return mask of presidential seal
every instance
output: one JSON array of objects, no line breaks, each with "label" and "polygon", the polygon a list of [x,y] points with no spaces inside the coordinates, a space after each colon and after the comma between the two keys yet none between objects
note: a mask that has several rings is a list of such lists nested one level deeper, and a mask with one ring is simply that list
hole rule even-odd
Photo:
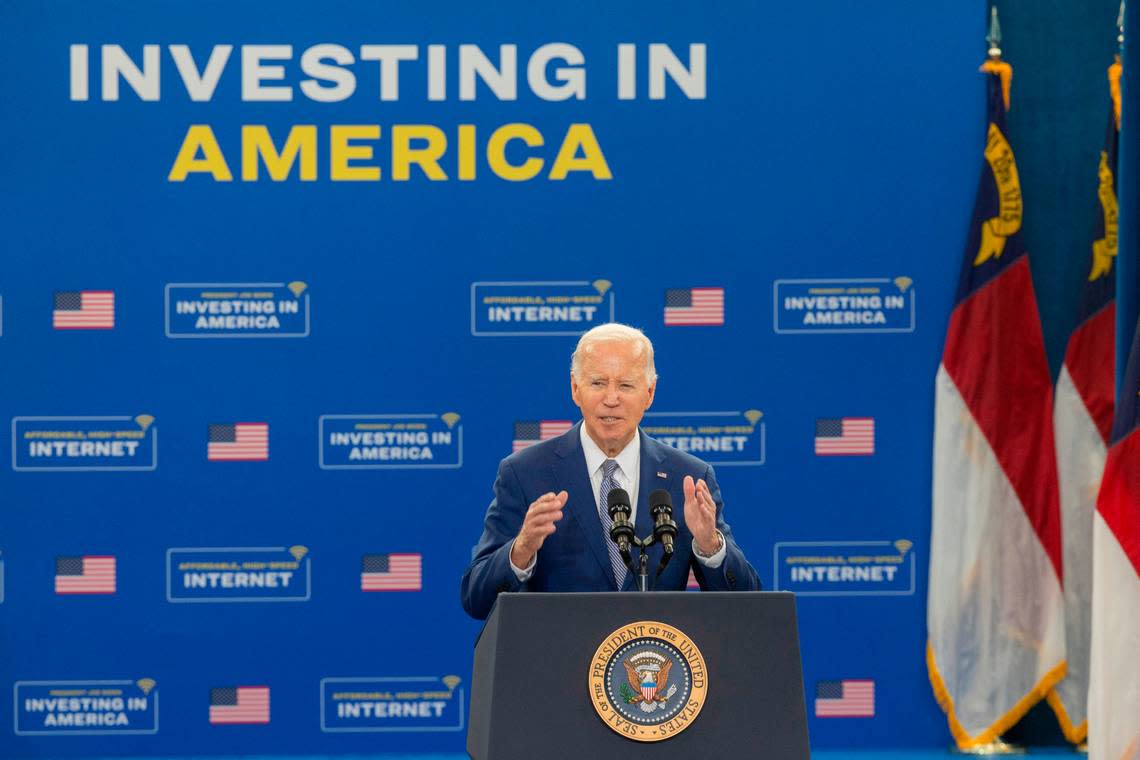
[{"label": "presidential seal", "polygon": [[639,621],[622,626],[606,637],[594,654],[589,667],[589,696],[597,713],[610,729],[632,740],[650,742],[668,739],[689,727],[697,717],[706,700],[708,680],[704,657],[693,641],[680,630],[667,624],[654,621]]}]

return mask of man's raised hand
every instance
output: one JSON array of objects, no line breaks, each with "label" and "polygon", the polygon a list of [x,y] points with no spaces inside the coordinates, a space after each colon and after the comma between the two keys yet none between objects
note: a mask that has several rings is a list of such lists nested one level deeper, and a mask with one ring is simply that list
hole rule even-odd
[{"label": "man's raised hand", "polygon": [[557,494],[549,492],[541,496],[529,506],[519,533],[512,546],[510,554],[511,563],[516,567],[522,569],[528,568],[547,537],[556,531],[555,523],[563,518],[563,509],[568,499],[568,492],[564,490]]}]

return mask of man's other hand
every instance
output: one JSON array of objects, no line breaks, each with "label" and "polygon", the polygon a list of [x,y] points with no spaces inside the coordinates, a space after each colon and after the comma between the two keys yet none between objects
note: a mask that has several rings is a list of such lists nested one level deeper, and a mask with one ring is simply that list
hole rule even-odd
[{"label": "man's other hand", "polygon": [[511,563],[516,567],[522,569],[528,568],[547,537],[555,532],[557,522],[563,518],[563,509],[568,499],[568,492],[564,490],[557,494],[550,492],[541,496],[529,506],[519,533],[512,546],[510,557]]}]

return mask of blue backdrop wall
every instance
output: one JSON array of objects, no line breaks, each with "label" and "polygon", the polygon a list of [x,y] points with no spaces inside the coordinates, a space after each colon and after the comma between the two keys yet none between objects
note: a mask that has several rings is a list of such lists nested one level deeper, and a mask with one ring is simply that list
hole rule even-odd
[{"label": "blue backdrop wall", "polygon": [[[643,328],[657,345],[660,386],[647,428],[716,462],[731,524],[767,588],[797,590],[809,714],[819,681],[874,679],[874,717],[844,720],[810,717],[815,746],[945,744],[946,724],[930,693],[923,660],[931,443],[931,390],[979,169],[983,134],[982,3],[940,0],[925,3],[565,6],[386,3],[145,5],[8,3],[0,105],[3,253],[0,281],[0,416],[10,424],[0,479],[0,755],[460,750],[476,623],[458,607],[458,581],[479,532],[497,462],[517,445],[576,419],[566,376],[576,334],[611,317]],[[815,454],[820,421],[873,418],[874,450],[854,457]],[[666,325],[666,295],[724,300],[705,325]],[[224,725],[234,700],[254,725]],[[371,584],[419,587],[404,593],[364,590]]]}]

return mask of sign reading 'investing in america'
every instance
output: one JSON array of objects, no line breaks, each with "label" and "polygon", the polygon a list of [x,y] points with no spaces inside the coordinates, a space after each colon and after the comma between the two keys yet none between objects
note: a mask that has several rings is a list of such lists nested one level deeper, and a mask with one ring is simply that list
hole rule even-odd
[{"label": "sign reading 'investing in america'", "polygon": [[308,336],[310,329],[310,310],[308,288],[305,282],[295,281],[287,283],[170,283],[165,288],[166,336],[172,338],[299,338]]},{"label": "sign reading 'investing in america'", "polygon": [[319,467],[328,470],[420,468],[459,468],[463,462],[463,427],[458,413],[448,412],[441,414],[324,414],[318,420],[319,450]]},{"label": "sign reading 'investing in america'", "polygon": [[800,280],[796,279],[776,280],[773,286],[774,330],[778,333],[909,333],[915,330],[916,311],[914,282],[908,277],[890,278]]}]

